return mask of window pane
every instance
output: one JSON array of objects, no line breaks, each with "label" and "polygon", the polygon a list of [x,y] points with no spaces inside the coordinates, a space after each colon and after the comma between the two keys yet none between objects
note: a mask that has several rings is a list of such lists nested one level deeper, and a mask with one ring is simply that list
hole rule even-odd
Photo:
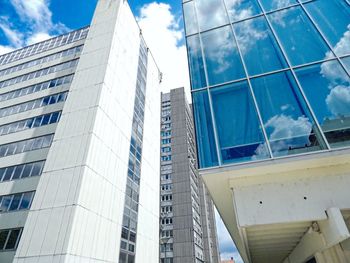
[{"label": "window pane", "polygon": [[196,138],[198,142],[198,149],[199,163],[201,168],[212,166],[217,166],[218,162],[215,141],[214,137],[213,124],[211,116],[209,101],[207,91],[203,91],[199,92],[192,93],[193,98],[194,108],[194,121],[195,119],[197,137]]},{"label": "window pane", "polygon": [[222,158],[224,163],[239,162],[267,158],[268,156],[266,146],[251,95],[248,86],[246,82],[237,83],[228,85],[218,88],[211,89],[214,111]]},{"label": "window pane", "polygon": [[233,0],[225,0],[229,15],[231,21],[233,22],[241,20],[261,13],[261,11],[258,4],[256,0],[239,0],[241,1]]},{"label": "window pane", "polygon": [[342,60],[342,61],[344,64],[346,68],[350,75],[350,57],[348,57],[343,59]]},{"label": "window pane", "polygon": [[244,78],[245,74],[238,51],[237,47],[235,44],[230,25],[222,28],[207,32],[202,34],[202,40],[206,63],[209,82],[210,85],[213,85],[226,82],[232,80]]},{"label": "window pane", "polygon": [[6,170],[3,180],[5,181],[10,180],[14,170],[14,167],[8,167]]},{"label": "window pane", "polygon": [[21,210],[22,209],[29,209],[31,203],[33,192],[23,193],[23,198],[20,205],[19,209]]},{"label": "window pane", "polygon": [[33,164],[26,164],[23,172],[22,177],[23,178],[30,176],[31,171],[33,167]]},{"label": "window pane", "polygon": [[4,212],[8,211],[12,198],[12,194],[11,196],[3,196],[1,204],[0,212]]},{"label": "window pane", "polygon": [[33,168],[32,171],[31,176],[37,176],[41,174],[42,166],[43,166],[43,162],[38,162],[33,164]]},{"label": "window pane", "polygon": [[252,85],[262,117],[266,131],[274,156],[278,156],[295,154],[317,150],[321,149],[319,142],[316,135],[320,133],[316,131],[315,124],[309,112],[292,75],[289,71],[276,74],[251,80]]},{"label": "window pane", "polygon": [[12,179],[12,180],[20,178],[22,172],[24,168],[24,165],[18,165],[20,166],[16,166]]},{"label": "window pane", "polygon": [[332,56],[328,48],[315,28],[300,7],[291,8],[273,13],[268,15],[268,17],[272,24],[283,46],[292,65],[298,65],[325,59]]},{"label": "window pane", "polygon": [[17,230],[11,230],[11,232],[5,248],[6,249],[15,249],[17,241],[18,238],[20,233],[20,229],[15,229]]},{"label": "window pane", "polygon": [[186,3],[183,6],[184,17],[186,32],[187,35],[196,33],[198,32],[198,28],[197,21],[195,13],[193,1]]},{"label": "window pane", "polygon": [[203,60],[202,55],[199,38],[198,35],[196,35],[187,38],[188,57],[189,61],[190,73],[192,90],[193,89],[201,88],[206,86],[206,81],[205,77]]},{"label": "window pane", "polygon": [[226,13],[223,4],[222,0],[197,0],[196,3],[198,18],[198,20],[201,31],[203,31],[216,27],[223,25],[228,24],[228,21]]},{"label": "window pane", "polygon": [[350,145],[350,81],[349,77],[337,61],[333,61],[302,68],[297,70],[296,73],[301,84],[323,130],[329,142],[332,147],[341,147]]},{"label": "window pane", "polygon": [[312,17],[315,21],[318,26],[332,46],[336,54],[339,55],[350,54],[350,44],[349,46],[350,38],[350,5],[344,0],[319,0],[308,3],[304,6],[309,12]]},{"label": "window pane", "polygon": [[17,210],[18,207],[22,196],[22,194],[15,194],[13,198],[10,206],[9,211]]},{"label": "window pane", "polygon": [[265,11],[269,11],[278,9],[292,5],[297,3],[297,1],[295,0],[260,0],[262,5],[265,10]]},{"label": "window pane", "polygon": [[5,244],[8,234],[9,234],[9,230],[4,230],[0,231],[0,250],[4,249]]},{"label": "window pane", "polygon": [[287,66],[287,65],[280,49],[278,46],[276,41],[267,25],[266,21],[264,17],[254,18],[234,25],[238,43],[247,67],[248,73],[251,75],[255,75],[284,68]]},{"label": "window pane", "polygon": [[49,136],[45,136],[43,139],[43,141],[42,148],[49,147],[51,145],[51,141],[53,137],[52,135],[47,135]]}]

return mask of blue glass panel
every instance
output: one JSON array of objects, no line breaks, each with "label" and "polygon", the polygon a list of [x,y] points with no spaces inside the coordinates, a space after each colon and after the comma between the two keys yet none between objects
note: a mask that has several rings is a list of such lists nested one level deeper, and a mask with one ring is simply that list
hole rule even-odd
[{"label": "blue glass panel", "polygon": [[210,167],[218,165],[218,161],[215,140],[214,135],[213,124],[211,116],[210,106],[207,91],[202,91],[200,92],[196,92],[192,94],[194,109],[194,117],[196,128],[196,135],[200,168]]},{"label": "blue glass panel", "polygon": [[342,60],[342,61],[344,64],[348,72],[350,73],[350,57],[348,57],[343,59]]},{"label": "blue glass panel", "polygon": [[195,36],[188,37],[187,40],[188,58],[189,62],[190,72],[191,84],[192,90],[204,87],[206,86],[206,80],[204,71],[204,67],[199,37],[198,35],[193,35]]},{"label": "blue glass panel", "polygon": [[350,78],[337,61],[331,61],[320,64],[314,65],[299,69],[296,72],[298,78],[315,113],[323,131],[329,142],[332,147],[340,147],[350,145]]},{"label": "blue glass panel", "polygon": [[265,129],[270,142],[271,148],[274,156],[281,156],[313,151],[321,149],[318,137],[320,135],[310,114],[294,79],[291,73],[288,71],[254,79],[251,81],[264,124]]},{"label": "blue glass panel", "polygon": [[297,1],[295,0],[260,0],[260,1],[262,5],[265,10],[265,11],[269,11],[278,9],[282,8],[295,4],[297,4]]},{"label": "blue glass panel", "polygon": [[198,20],[201,31],[209,30],[209,29],[227,24],[229,23],[226,12],[224,8],[222,0],[196,0],[196,4],[198,17]]},{"label": "blue glass panel", "polygon": [[228,85],[218,88],[212,88],[211,91],[216,124],[223,163],[241,162],[254,160],[268,158],[268,153],[253,102],[249,90],[248,86],[246,81]]},{"label": "blue glass panel", "polygon": [[244,70],[241,61],[237,47],[235,44],[233,36],[231,26],[226,26],[221,28],[204,33],[202,33],[202,40],[203,46],[206,62],[208,77],[209,84],[213,85],[225,82],[232,80],[244,78],[245,76]]},{"label": "blue glass panel", "polygon": [[249,75],[255,75],[284,68],[287,66],[286,62],[280,49],[271,31],[268,26],[264,17],[259,17],[257,18],[251,19],[234,25],[234,29],[236,33],[238,44],[239,46],[246,64]]},{"label": "blue glass panel", "polygon": [[336,54],[339,55],[350,54],[350,7],[348,3],[344,0],[317,0],[304,5],[309,12],[313,19],[332,46]]},{"label": "blue glass panel", "polygon": [[229,14],[230,20],[233,22],[237,21],[257,15],[261,13],[261,10],[256,0],[239,0],[241,1],[233,0],[225,0],[227,9]]},{"label": "blue glass panel", "polygon": [[330,56],[328,47],[304,12],[300,7],[295,7],[269,14],[268,17],[272,24],[283,46],[292,65],[298,65],[321,60]]},{"label": "blue glass panel", "polygon": [[183,7],[184,17],[186,33],[187,35],[192,34],[194,34],[198,32],[198,26],[196,17],[195,12],[194,5],[193,1],[185,3],[184,2]]}]

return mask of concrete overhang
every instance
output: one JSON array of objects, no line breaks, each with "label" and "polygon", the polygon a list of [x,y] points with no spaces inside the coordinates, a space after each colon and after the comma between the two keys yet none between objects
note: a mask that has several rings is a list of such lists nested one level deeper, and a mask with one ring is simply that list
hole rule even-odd
[{"label": "concrete overhang", "polygon": [[[328,151],[306,154],[275,159],[241,164],[235,164],[205,169],[201,169],[200,173],[211,194],[218,211],[222,218],[242,257],[245,262],[258,262],[252,260],[249,245],[248,234],[254,235],[259,234],[258,230],[265,229],[264,235],[268,234],[270,228],[272,233],[280,229],[285,232],[284,238],[288,239],[293,237],[287,235],[300,230],[300,235],[295,237],[297,241],[309,227],[314,220],[326,220],[327,216],[325,210],[321,209],[317,206],[314,210],[304,212],[306,206],[300,206],[303,212],[293,215],[292,222],[280,216],[273,218],[274,214],[268,215],[263,215],[264,211],[261,212],[261,221],[251,220],[250,214],[242,216],[237,211],[237,206],[235,194],[235,189],[253,186],[260,186],[272,183],[278,183],[282,184],[296,182],[307,179],[311,180],[324,176],[328,176],[332,175],[336,176],[344,174],[350,175],[350,149],[339,149],[341,150]],[[346,201],[346,205],[342,203],[340,209],[350,209]],[[279,196],[274,196],[278,203]],[[293,229],[290,233],[285,229]],[[269,262],[272,263],[280,261],[278,260]],[[286,256],[281,254],[279,258]],[[350,201],[350,192],[348,195]],[[258,211],[252,211],[253,214]],[[243,221],[241,217],[245,217]]]}]

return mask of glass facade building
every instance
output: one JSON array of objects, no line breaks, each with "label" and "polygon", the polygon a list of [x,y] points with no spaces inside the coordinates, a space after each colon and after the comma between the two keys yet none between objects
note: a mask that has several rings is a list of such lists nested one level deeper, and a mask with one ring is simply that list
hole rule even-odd
[{"label": "glass facade building", "polygon": [[330,151],[350,146],[350,3],[346,0],[315,0],[311,1],[293,0],[192,0],[183,2],[183,6],[194,111],[200,168],[212,167],[230,164],[272,159],[293,155],[307,154],[311,152]]}]

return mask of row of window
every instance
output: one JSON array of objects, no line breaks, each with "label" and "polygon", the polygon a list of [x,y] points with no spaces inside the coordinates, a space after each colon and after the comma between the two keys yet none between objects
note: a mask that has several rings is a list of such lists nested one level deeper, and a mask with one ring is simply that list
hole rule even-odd
[{"label": "row of window", "polygon": [[165,123],[167,124],[162,124],[161,127],[163,129],[167,129],[171,128],[171,123]]},{"label": "row of window", "polygon": [[172,206],[162,206],[161,208],[161,212],[164,213],[168,213],[172,212]]},{"label": "row of window", "polygon": [[0,126],[0,136],[18,132],[33,128],[35,128],[51,124],[56,123],[59,121],[61,115],[61,111],[57,111],[59,112],[53,112],[48,114],[42,115],[12,123]]},{"label": "row of window", "polygon": [[21,153],[35,150],[50,147],[52,142],[53,136],[53,134],[49,134],[51,135],[47,135],[34,138],[16,142],[2,145],[0,145],[0,158],[17,154]]},{"label": "row of window", "polygon": [[161,252],[172,252],[173,250],[173,243],[167,243],[165,244],[161,244],[160,247]]},{"label": "row of window", "polygon": [[66,45],[86,38],[87,35],[90,28],[86,27],[81,29],[71,32],[67,34],[56,37],[21,49],[0,56],[0,65],[2,65],[27,57],[58,47]]},{"label": "row of window", "polygon": [[0,70],[0,77],[9,74],[38,65],[61,58],[75,54],[81,52],[83,45],[75,47],[74,47],[54,54],[43,57],[24,63],[11,67],[7,68],[3,70]]},{"label": "row of window", "polygon": [[161,236],[162,238],[167,237],[173,237],[173,230],[163,230],[165,231],[161,231]]},{"label": "row of window", "polygon": [[168,225],[173,223],[173,219],[171,218],[165,218],[161,219],[161,224],[164,225]]},{"label": "row of window", "polygon": [[173,258],[171,257],[169,258],[167,254],[167,258],[161,258],[161,263],[173,263]]},{"label": "row of window", "polygon": [[170,194],[168,195],[162,195],[161,197],[161,201],[171,201],[172,199],[172,195]]},{"label": "row of window", "polygon": [[27,163],[8,167],[0,168],[0,182],[10,181],[13,180],[30,177],[36,176],[40,176],[42,173],[45,162],[46,161],[39,161],[37,162]]},{"label": "row of window", "polygon": [[16,84],[22,82],[37,78],[50,74],[65,70],[76,66],[79,60],[80,59],[77,59],[69,61],[42,69],[29,73],[10,79],[6,80],[0,82],[0,88],[2,88]]},{"label": "row of window", "polygon": [[171,121],[171,117],[169,116],[165,117],[162,117],[161,120],[163,122]]},{"label": "row of window", "polygon": [[[207,92],[193,93],[197,138],[201,138],[199,145],[199,156],[201,167],[213,166],[218,164],[213,128],[217,127],[218,145],[223,163],[242,162],[303,153],[329,149],[324,138],[326,138],[331,149],[350,146],[350,130],[348,125],[350,113],[349,103],[346,102],[343,94],[348,94],[350,79],[337,60],[333,60],[296,69],[294,74],[289,70],[252,79],[250,83],[244,81],[209,89],[212,100],[212,107],[215,124],[213,124],[210,114],[210,104]],[[262,128],[264,129],[270,148],[267,145]],[[304,96],[305,94],[311,108],[307,104]],[[258,117],[257,110],[260,114],[261,122]],[[205,123],[204,119],[211,120]]]},{"label": "row of window", "polygon": [[18,228],[14,229],[6,229],[0,230],[0,251],[11,250],[12,250],[16,249],[19,242],[19,241],[23,228]]},{"label": "row of window", "polygon": [[[147,58],[148,52],[144,42],[141,40],[139,51],[138,70],[137,74],[136,91],[134,102],[133,116],[128,164],[127,191],[125,197],[123,216],[123,227],[135,233],[137,229],[138,207],[138,197],[141,172],[142,147],[143,143],[143,132],[145,104],[145,96],[146,82],[147,68],[145,65],[147,62]],[[121,248],[119,258],[119,262],[135,263],[135,255],[136,235],[130,247],[131,240],[124,238],[122,233]],[[127,251],[121,249],[125,249],[125,242],[128,241],[129,246]]]},{"label": "row of window", "polygon": [[171,143],[171,139],[169,138],[167,139],[162,139],[162,144],[167,144]]},{"label": "row of window", "polygon": [[161,175],[161,180],[163,181],[164,180],[168,180],[172,179],[172,178],[171,174],[163,174],[165,175]]},{"label": "row of window", "polygon": [[163,153],[171,152],[171,147],[162,147],[161,150],[162,154]]},{"label": "row of window", "polygon": [[[245,67],[249,76],[255,76],[265,73],[287,68],[291,66],[298,66],[307,64],[312,62],[326,60],[334,57],[334,55],[343,56],[350,54],[350,48],[342,43],[347,43],[348,28],[350,13],[350,5],[344,0],[320,0],[311,1],[303,6],[298,6],[240,22],[233,25],[228,25],[195,35],[189,36],[187,40],[188,47],[189,61],[191,72],[192,89],[195,89],[241,79],[246,78]],[[213,20],[208,18],[215,18],[220,17],[212,13],[212,16],[206,16],[204,23]],[[215,2],[215,6],[220,6],[222,1],[216,0],[211,0],[207,2]],[[190,17],[185,21],[189,22],[194,20]],[[331,17],[338,17],[332,20]],[[309,17],[314,20],[315,24]]]},{"label": "row of window", "polygon": [[171,161],[172,157],[171,155],[167,155],[165,156],[161,156],[161,161]]},{"label": "row of window", "polygon": [[59,103],[65,101],[67,97],[68,93],[68,91],[67,91],[52,95],[50,95],[45,97],[39,98],[35,100],[29,101],[19,104],[0,109],[0,118],[3,117],[31,110],[53,104]]},{"label": "row of window", "polygon": [[161,190],[165,191],[170,190],[172,190],[172,184],[163,184],[165,185],[161,185]]},{"label": "row of window", "polygon": [[171,131],[161,131],[161,136],[164,137],[171,136]]},{"label": "row of window", "polygon": [[30,192],[19,193],[2,196],[0,196],[0,213],[12,211],[15,211],[29,209],[31,205],[34,194],[34,190]]},{"label": "row of window", "polygon": [[129,243],[123,240],[121,240],[121,244],[120,248],[124,250],[126,250],[130,252],[135,252],[135,244]]},{"label": "row of window", "polygon": [[32,85],[27,87],[12,91],[6,93],[0,94],[0,102],[12,99],[30,94],[41,91],[46,89],[53,88],[63,85],[71,83],[73,78],[74,74],[70,75],[64,76],[63,77],[57,78],[44,82]]}]

